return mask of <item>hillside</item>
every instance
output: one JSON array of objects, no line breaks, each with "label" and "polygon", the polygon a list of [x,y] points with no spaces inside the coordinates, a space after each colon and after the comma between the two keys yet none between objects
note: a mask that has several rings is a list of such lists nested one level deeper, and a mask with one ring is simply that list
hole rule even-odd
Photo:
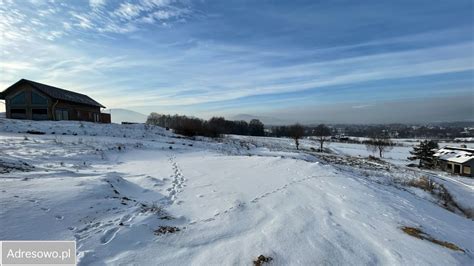
[{"label": "hillside", "polygon": [[205,138],[187,139],[159,127],[140,125],[105,125],[82,122],[40,122],[0,119],[0,203],[0,239],[77,240],[79,265],[250,265],[261,254],[273,265],[313,265],[370,264],[401,265],[473,265],[474,223],[468,212],[473,209],[473,186],[469,183],[455,187],[454,183],[447,184],[448,191],[460,203],[458,207],[436,194],[412,185],[419,181],[423,174],[392,163],[347,155],[340,149],[338,154],[313,153],[309,148],[318,144],[310,140],[304,140],[300,151],[295,150],[292,141],[287,139],[229,136],[217,141]]},{"label": "hillside", "polygon": [[116,108],[114,109],[108,109],[104,111],[107,113],[111,113],[111,114],[112,123],[117,123],[119,124],[123,122],[141,123],[145,123],[147,118],[147,115],[137,112],[131,110]]}]

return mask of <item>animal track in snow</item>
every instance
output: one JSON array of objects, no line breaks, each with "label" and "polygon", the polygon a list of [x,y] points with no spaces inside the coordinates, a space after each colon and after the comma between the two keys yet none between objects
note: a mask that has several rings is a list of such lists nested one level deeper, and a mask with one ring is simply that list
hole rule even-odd
[{"label": "animal track in snow", "polygon": [[116,235],[119,230],[118,226],[113,228],[109,229],[104,232],[104,234],[100,239],[101,244],[107,244],[114,239]]},{"label": "animal track in snow", "polygon": [[245,207],[245,203],[238,200],[236,200],[232,206],[228,208],[223,211],[219,211],[215,212],[213,216],[209,218],[198,220],[200,221],[193,221],[189,224],[195,224],[199,222],[209,222],[213,221],[218,217],[224,214],[227,214],[233,211],[244,208]]},{"label": "animal track in snow", "polygon": [[259,196],[258,196],[252,200],[251,199],[251,203],[256,203],[260,200],[267,197],[272,194],[282,191],[286,189],[291,185],[292,185],[306,181],[312,179],[319,177],[317,176],[309,176],[311,177],[301,178],[303,179],[294,180],[280,187],[273,190],[274,191],[267,192]]},{"label": "animal track in snow", "polygon": [[[172,166],[172,170],[173,172],[170,178],[172,178],[171,187],[166,190],[169,192],[168,199],[171,203],[172,204],[179,201],[177,201],[177,195],[185,186],[185,182],[186,180],[183,175],[181,169],[175,160],[177,158],[174,156],[170,156],[169,159],[168,159]],[[181,200],[179,203],[181,204],[182,202]]]}]

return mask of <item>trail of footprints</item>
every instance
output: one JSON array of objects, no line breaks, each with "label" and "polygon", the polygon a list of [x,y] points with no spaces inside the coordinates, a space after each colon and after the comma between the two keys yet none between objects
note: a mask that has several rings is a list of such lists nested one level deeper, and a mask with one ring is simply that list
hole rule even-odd
[{"label": "trail of footprints", "polygon": [[[127,214],[122,217],[111,220],[105,223],[91,220],[83,227],[79,229],[72,227],[68,227],[68,229],[74,232],[74,236],[77,241],[83,241],[91,237],[101,233],[100,242],[101,244],[106,245],[112,241],[120,230],[120,226],[128,226],[138,214],[137,210],[131,214]],[[172,166],[172,170],[173,172],[170,177],[172,178],[172,186],[166,190],[169,192],[168,199],[171,204],[181,204],[182,202],[177,200],[177,194],[186,186],[185,183],[186,180],[183,175],[181,169],[175,160],[177,158],[173,155],[168,159]],[[269,192],[267,192],[251,200],[250,203],[254,204],[263,199],[275,193],[280,192],[286,189],[290,186],[299,183],[312,179],[317,178],[317,175],[308,177],[292,181]],[[215,213],[212,217],[209,218],[191,222],[191,225],[200,222],[209,222],[214,220],[222,214],[226,214],[243,208],[247,205],[243,202],[237,201],[234,205],[224,211]],[[50,213],[50,208],[42,207],[37,199],[26,199],[46,213]],[[57,214],[51,214],[56,220],[60,221],[64,220],[64,216]],[[18,198],[20,196],[14,196]]]},{"label": "trail of footprints", "polygon": [[[311,176],[309,177],[308,177],[292,181],[284,185],[273,190],[274,191],[267,192],[257,197],[250,201],[250,203],[254,204],[261,200],[262,199],[267,197],[278,192],[280,192],[286,189],[290,186],[295,184],[304,182],[313,179],[317,178],[319,176]],[[246,204],[243,202],[237,201],[234,205],[224,211],[215,213],[213,216],[209,218],[191,222],[190,225],[195,224],[199,222],[209,222],[214,220],[219,216],[222,214],[226,214],[236,210],[244,208]]]},{"label": "trail of footprints", "polygon": [[[59,214],[50,214],[50,210],[52,209],[42,206],[39,200],[38,199],[34,199],[28,198],[30,199],[26,199],[27,201],[32,203],[35,207],[44,212],[55,218],[55,219],[59,221],[64,220],[64,216]],[[24,198],[17,195],[14,196],[14,198]]]},{"label": "trail of footprints", "polygon": [[183,175],[181,169],[175,160],[177,158],[173,155],[168,159],[172,166],[172,170],[173,172],[170,177],[172,178],[172,185],[171,187],[167,189],[168,193],[168,199],[171,204],[175,203],[179,204],[178,205],[182,203],[182,201],[177,201],[177,194],[186,186],[185,183],[186,180]]},{"label": "trail of footprints", "polygon": [[87,225],[75,231],[74,236],[78,242],[83,241],[98,234],[102,233],[102,236],[100,238],[100,243],[104,245],[107,244],[113,240],[122,227],[130,226],[135,217],[138,215],[138,211],[125,215],[120,218],[116,218],[105,223],[101,222],[97,222],[92,220],[87,223]]},{"label": "trail of footprints", "polygon": [[256,203],[260,200],[267,197],[272,194],[282,191],[287,188],[287,187],[292,185],[310,180],[319,177],[317,176],[309,176],[311,177],[301,178],[303,179],[294,180],[272,191],[268,192],[265,193],[259,196],[258,196],[252,200],[251,199],[251,203]]}]

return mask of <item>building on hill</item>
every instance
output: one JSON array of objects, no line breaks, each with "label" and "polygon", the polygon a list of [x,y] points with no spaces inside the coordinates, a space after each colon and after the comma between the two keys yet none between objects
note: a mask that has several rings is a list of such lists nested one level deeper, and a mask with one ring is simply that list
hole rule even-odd
[{"label": "building on hill", "polygon": [[437,160],[437,164],[441,169],[451,173],[460,175],[465,176],[474,177],[474,170],[473,172],[474,164],[474,149],[467,148],[463,147],[451,147],[447,146],[435,152],[434,156]]},{"label": "building on hill", "polygon": [[110,114],[105,113],[101,113],[101,108],[105,107],[86,95],[24,79],[21,80],[12,85],[2,92],[0,92],[0,99],[5,99],[6,111],[6,118],[18,119],[41,120],[70,120],[85,121],[105,123],[110,123],[111,119]]}]

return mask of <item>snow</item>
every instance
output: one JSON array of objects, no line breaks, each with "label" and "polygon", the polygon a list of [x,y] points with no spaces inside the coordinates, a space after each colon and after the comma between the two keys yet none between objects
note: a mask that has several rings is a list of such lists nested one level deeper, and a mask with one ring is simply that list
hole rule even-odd
[{"label": "snow", "polygon": [[474,159],[474,149],[455,149],[457,148],[447,146],[437,151],[434,155],[440,159],[452,162],[460,163],[464,163],[470,161],[468,160]]},{"label": "snow", "polygon": [[[341,143],[338,143],[330,143],[329,148],[338,154],[342,154],[352,156],[366,157],[371,156],[377,156],[377,155],[367,150],[366,146],[363,144]],[[401,165],[405,165],[411,162],[406,158],[411,155],[408,153],[412,150],[412,146],[393,146],[392,149],[384,153],[384,158],[388,161],[395,164]]]},{"label": "snow", "polygon": [[[0,165],[8,165],[0,175],[0,239],[76,240],[80,265],[230,265],[251,265],[253,260],[261,254],[272,257],[274,265],[355,264],[418,265],[473,265],[474,221],[442,207],[427,193],[418,189],[401,187],[391,182],[395,178],[412,178],[412,172],[401,166],[403,150],[392,150],[387,163],[372,162],[373,170],[360,169],[355,166],[342,166],[323,160],[323,154],[312,152],[309,147],[318,147],[314,141],[302,140],[302,151],[295,151],[293,140],[287,139],[228,136],[217,141],[204,138],[186,139],[158,127],[146,128],[142,125],[107,125],[73,122],[37,122],[0,119]],[[454,243],[463,249],[465,253],[453,250],[407,235],[399,229],[403,226],[417,227],[437,239]],[[472,183],[459,181],[463,184],[445,181],[467,207],[473,207]],[[367,156],[355,146],[330,143],[328,147],[341,153],[333,156],[346,161],[348,154]],[[161,226],[177,227],[179,232],[157,235],[153,232]],[[28,130],[42,131],[44,135],[25,134]],[[390,172],[383,172],[384,167],[391,168]]]},{"label": "snow", "polygon": [[[401,165],[406,165],[413,162],[407,159],[410,155],[410,151],[412,151],[414,146],[418,144],[420,140],[410,139],[396,139],[392,140],[398,145],[391,147],[393,148],[384,153],[384,159],[394,164]],[[334,153],[352,156],[367,157],[371,155],[376,156],[377,155],[367,150],[366,146],[364,144],[352,143],[329,142],[327,147],[329,147]],[[469,148],[474,148],[473,143],[460,143],[440,142],[439,145],[441,146],[460,147],[461,145],[465,145]]]}]

